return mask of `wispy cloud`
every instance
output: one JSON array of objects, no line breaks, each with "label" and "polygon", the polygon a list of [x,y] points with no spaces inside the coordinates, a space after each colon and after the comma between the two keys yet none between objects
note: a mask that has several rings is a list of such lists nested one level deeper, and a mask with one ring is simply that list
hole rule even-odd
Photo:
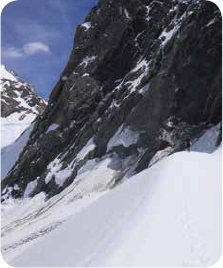
[{"label": "wispy cloud", "polygon": [[2,48],[1,55],[6,58],[19,58],[23,56],[23,54],[21,50],[19,49],[17,49],[13,47],[8,47],[10,48]]},{"label": "wispy cloud", "polygon": [[23,43],[29,42],[33,42],[37,39],[41,42],[49,44],[51,42],[55,43],[54,42],[61,38],[61,32],[55,27],[53,27],[48,25],[44,25],[37,23],[30,22],[32,23],[27,24],[27,22],[20,22],[19,24],[13,25],[13,28],[16,34]]},{"label": "wispy cloud", "polygon": [[34,54],[43,52],[46,53],[50,52],[49,46],[41,42],[30,42],[32,43],[28,43],[23,46],[23,50],[26,55],[32,55]]},{"label": "wispy cloud", "polygon": [[32,42],[24,44],[22,48],[16,48],[12,47],[6,48],[2,48],[2,56],[6,58],[19,58],[21,57],[33,55],[39,53],[49,53],[50,51],[50,50],[49,46],[42,42]]}]

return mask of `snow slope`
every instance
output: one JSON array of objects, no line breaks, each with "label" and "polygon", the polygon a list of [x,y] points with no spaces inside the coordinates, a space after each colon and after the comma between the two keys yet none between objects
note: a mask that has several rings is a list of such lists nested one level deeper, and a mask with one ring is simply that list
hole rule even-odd
[{"label": "snow slope", "polygon": [[[138,174],[111,191],[107,192],[95,201],[86,206],[55,230],[42,236],[37,242],[27,248],[12,260],[7,259],[9,264],[17,267],[32,266],[40,267],[61,266],[210,266],[218,260],[221,254],[221,176],[222,170],[221,165],[222,157],[220,148],[212,154],[193,152],[180,152],[164,159],[152,167]],[[78,200],[80,206],[86,202],[86,197]]]},{"label": "snow slope", "polygon": [[[28,140],[30,134],[33,128],[33,124],[32,124],[28,127],[28,129],[26,125],[26,129],[27,128],[17,140],[12,144],[8,146],[3,148],[1,151],[1,180],[4,179],[4,178],[13,166],[18,159],[19,156],[26,144]],[[3,132],[4,134],[4,130],[2,130]]]},{"label": "snow slope", "polygon": [[12,114],[6,118],[1,118],[1,148],[3,148],[13,144],[25,130],[29,127],[31,123],[36,117],[36,115],[35,114],[31,114],[27,115],[25,119],[21,121],[19,119],[21,115],[18,114],[20,113],[14,113]]}]

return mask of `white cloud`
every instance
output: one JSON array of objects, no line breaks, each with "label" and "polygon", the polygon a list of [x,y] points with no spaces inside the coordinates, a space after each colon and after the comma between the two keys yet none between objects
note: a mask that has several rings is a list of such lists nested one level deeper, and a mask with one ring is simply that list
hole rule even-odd
[{"label": "white cloud", "polygon": [[42,42],[29,42],[31,43],[24,44],[22,48],[17,48],[11,47],[7,48],[3,48],[1,52],[2,56],[8,58],[20,58],[20,57],[33,55],[39,53],[49,53],[50,51],[50,50],[49,46]]},{"label": "white cloud", "polygon": [[50,52],[49,46],[41,42],[31,42],[33,43],[28,43],[23,46],[23,50],[26,55],[33,55],[37,53],[45,52],[46,53]]}]

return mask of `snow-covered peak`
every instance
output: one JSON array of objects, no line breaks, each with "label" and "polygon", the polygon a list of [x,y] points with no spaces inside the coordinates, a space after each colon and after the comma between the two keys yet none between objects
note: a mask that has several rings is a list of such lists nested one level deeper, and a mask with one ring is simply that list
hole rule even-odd
[{"label": "snow-covered peak", "polygon": [[1,80],[5,80],[18,81],[18,79],[13,73],[6,69],[5,65],[1,65]]},{"label": "snow-covered peak", "polygon": [[42,113],[46,106],[46,101],[39,97],[34,91],[31,85],[24,81],[12,71],[10,71],[3,65],[1,65],[1,78],[0,82],[1,100],[1,131],[2,137],[1,142],[2,148],[10,144],[16,140],[21,134],[40,113]]}]

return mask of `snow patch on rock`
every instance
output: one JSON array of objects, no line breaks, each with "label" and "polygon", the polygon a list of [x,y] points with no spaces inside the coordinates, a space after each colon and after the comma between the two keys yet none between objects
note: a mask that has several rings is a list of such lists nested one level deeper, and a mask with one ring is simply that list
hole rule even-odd
[{"label": "snow patch on rock", "polygon": [[112,147],[120,145],[123,145],[124,147],[128,147],[133,144],[136,144],[137,142],[138,137],[138,133],[137,133],[133,131],[128,127],[125,127],[124,129],[123,125],[121,125],[115,134],[110,140],[108,143],[107,147],[107,151],[109,151]]},{"label": "snow patch on rock", "polygon": [[192,152],[193,151],[200,152],[212,153],[217,149],[216,145],[217,139],[220,133],[220,127],[221,127],[220,123],[215,126],[212,127],[205,132],[191,147]]},{"label": "snow patch on rock", "polygon": [[76,158],[77,160],[81,160],[84,159],[87,154],[95,148],[95,145],[93,141],[93,138],[91,138],[81,150],[77,155]]},{"label": "snow patch on rock", "polygon": [[91,22],[86,22],[80,25],[85,28],[85,31],[89,30],[91,27]]},{"label": "snow patch on rock", "polygon": [[59,125],[55,123],[51,125],[50,125],[46,132],[46,134],[52,131],[55,131],[59,126]]}]

